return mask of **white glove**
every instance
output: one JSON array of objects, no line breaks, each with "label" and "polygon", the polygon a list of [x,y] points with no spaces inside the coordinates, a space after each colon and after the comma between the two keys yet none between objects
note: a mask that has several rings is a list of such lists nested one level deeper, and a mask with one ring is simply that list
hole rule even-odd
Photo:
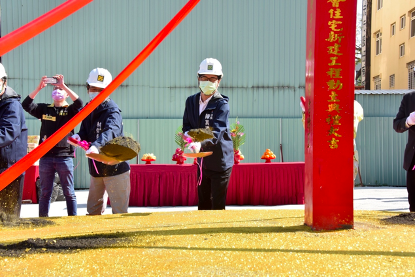
[{"label": "white glove", "polygon": [[414,112],[410,113],[410,114],[407,119],[406,122],[409,126],[415,125],[415,112]]},{"label": "white glove", "polygon": [[199,153],[200,152],[201,144],[200,142],[193,142],[189,144],[188,148],[191,152],[195,153]]},{"label": "white glove", "polygon": [[81,141],[81,139],[79,135],[78,134],[74,134],[74,135],[70,137],[78,141]]},{"label": "white glove", "polygon": [[91,146],[86,152],[86,154],[99,154],[99,153],[98,149],[94,146]]}]

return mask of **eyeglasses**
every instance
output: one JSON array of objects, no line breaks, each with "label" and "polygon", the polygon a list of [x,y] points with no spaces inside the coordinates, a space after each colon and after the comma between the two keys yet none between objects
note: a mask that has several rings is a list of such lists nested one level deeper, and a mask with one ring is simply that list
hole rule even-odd
[{"label": "eyeglasses", "polygon": [[207,76],[201,76],[198,78],[202,81],[208,81],[208,80],[213,83],[214,82],[215,82],[219,80],[219,78],[215,76],[216,77],[212,77],[208,78]]}]

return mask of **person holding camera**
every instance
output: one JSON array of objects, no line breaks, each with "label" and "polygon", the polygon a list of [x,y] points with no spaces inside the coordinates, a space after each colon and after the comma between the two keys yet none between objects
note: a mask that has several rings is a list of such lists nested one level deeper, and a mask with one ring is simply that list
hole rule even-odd
[{"label": "person holding camera", "polygon": [[[0,173],[2,173],[26,155],[27,151],[27,140],[28,130],[25,121],[24,113],[20,101],[21,97],[13,89],[7,85],[7,75],[4,66],[0,63]],[[21,205],[24,182],[24,173],[23,173],[2,190],[0,192],[0,215],[3,214],[18,218],[20,217]]]},{"label": "person holding camera", "polygon": [[[41,120],[40,137],[39,145],[64,125],[75,115],[80,111],[83,106],[83,102],[78,95],[66,86],[63,75],[55,75],[53,78],[44,76],[41,79],[38,87],[25,98],[22,104],[23,108],[31,115]],[[39,161],[39,173],[41,188],[41,195],[39,201],[39,217],[48,217],[55,176],[55,172],[58,173],[66,201],[68,215],[73,216],[77,215],[77,203],[74,188],[73,164],[74,152],[74,147],[67,142],[67,138],[74,134],[74,129],[42,157]],[[33,100],[42,89],[48,85],[49,84],[54,86],[52,93],[53,104],[42,103],[36,104]],[[65,100],[70,97],[73,102],[70,106]]]}]

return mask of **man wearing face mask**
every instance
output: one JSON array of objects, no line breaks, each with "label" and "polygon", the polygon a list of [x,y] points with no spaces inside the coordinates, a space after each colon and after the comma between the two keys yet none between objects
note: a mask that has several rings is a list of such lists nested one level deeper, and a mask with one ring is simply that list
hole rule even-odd
[{"label": "man wearing face mask", "polygon": [[[27,137],[28,131],[25,122],[25,116],[20,101],[20,96],[11,87],[7,86],[7,75],[2,64],[0,64],[0,173],[2,173],[26,155],[27,151]],[[0,215],[4,213],[9,216],[19,218],[20,216],[22,192],[23,192],[24,176],[24,172],[0,192]]]},{"label": "man wearing face mask", "polygon": [[[68,215],[73,216],[77,215],[77,203],[74,188],[73,164],[74,152],[74,147],[67,142],[67,138],[73,135],[74,131],[72,130],[57,144],[42,157],[39,161],[39,173],[41,189],[41,195],[39,201],[39,217],[48,217],[49,213],[51,197],[53,189],[55,176],[55,172],[58,173],[60,181],[66,201]],[[40,144],[53,134],[71,119],[75,115],[81,110],[83,103],[76,93],[69,89],[64,82],[64,75],[55,75],[56,83],[52,92],[53,104],[41,103],[37,104],[33,101],[41,89],[47,86],[46,76],[42,77],[37,88],[26,97],[22,104],[23,108],[31,115],[41,120],[40,137]],[[69,95],[73,103],[70,105],[65,101]]]},{"label": "man wearing face mask", "polygon": [[[128,209],[130,192],[130,167],[128,162],[122,162],[115,165],[108,165],[95,160],[89,159],[89,172],[91,176],[87,206],[88,215],[100,215],[104,213],[107,205],[107,199],[109,195],[113,214],[120,213],[127,213]],[[82,121],[79,133],[71,137],[79,141],[84,140],[90,143],[90,147],[85,154],[94,153],[99,154],[98,149],[114,138],[124,136],[121,111],[116,103],[108,97],[90,114]],[[93,99],[112,82],[112,76],[108,70],[101,68],[96,68],[91,71],[87,80],[87,90],[91,100]]]},{"label": "man wearing face mask", "polygon": [[198,210],[220,210],[225,209],[227,190],[234,160],[233,144],[230,134],[228,117],[229,115],[229,98],[219,93],[218,88],[223,76],[221,63],[217,60],[212,58],[207,58],[201,62],[198,74],[198,81],[200,92],[188,97],[186,101],[183,119],[183,132],[185,133],[192,129],[204,128],[209,127],[213,129],[214,138],[208,141],[191,143],[188,148],[195,152],[204,151],[202,152],[213,151],[212,155],[203,158],[203,162],[199,158],[199,164],[202,162],[202,172],[198,172],[202,179],[198,191]]}]

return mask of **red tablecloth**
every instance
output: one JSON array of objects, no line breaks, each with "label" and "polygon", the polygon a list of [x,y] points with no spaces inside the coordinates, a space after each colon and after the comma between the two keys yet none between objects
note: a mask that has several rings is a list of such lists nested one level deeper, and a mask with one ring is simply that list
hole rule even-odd
[{"label": "red tablecloth", "polygon": [[230,182],[228,189],[226,205],[271,205],[304,204],[304,175],[305,169],[304,162],[289,163],[241,163],[233,166]]},{"label": "red tablecloth", "polygon": [[[304,204],[304,162],[298,162],[296,163],[241,163],[234,166],[231,177],[227,195],[226,205],[271,205]],[[131,165],[131,183],[130,206],[192,206],[197,205],[197,166],[189,164],[177,165],[167,165],[157,164],[143,165]]]},{"label": "red tablecloth", "polygon": [[129,206],[192,206],[197,205],[197,166],[191,164],[175,165],[153,164],[149,165],[142,164],[138,165],[131,165],[131,188]]},{"label": "red tablecloth", "polygon": [[22,200],[31,200],[33,204],[34,203],[38,203],[38,201],[36,191],[36,179],[39,175],[39,166],[37,165],[31,165],[26,171],[24,181],[24,187],[23,189]]}]

